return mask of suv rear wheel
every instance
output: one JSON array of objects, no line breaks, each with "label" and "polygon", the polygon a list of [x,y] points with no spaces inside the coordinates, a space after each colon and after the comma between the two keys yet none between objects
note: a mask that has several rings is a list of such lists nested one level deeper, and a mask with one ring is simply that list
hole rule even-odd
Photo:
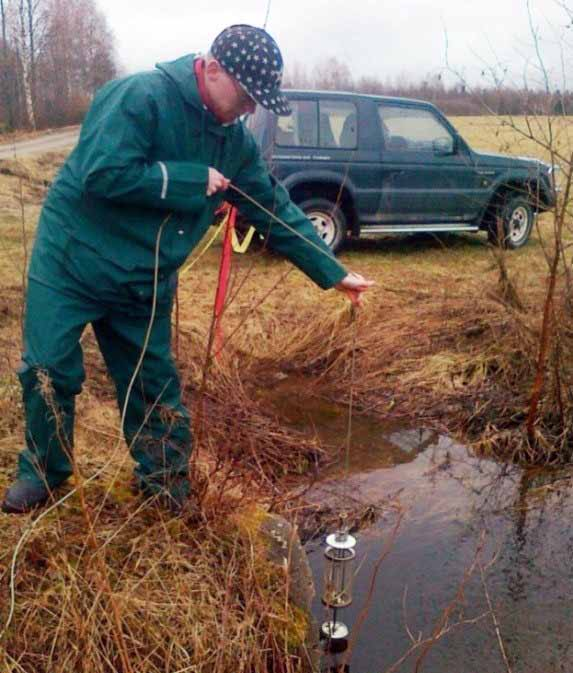
[{"label": "suv rear wheel", "polygon": [[347,228],[346,218],[341,208],[333,202],[326,198],[310,198],[298,204],[301,209],[312,223],[317,233],[324,242],[335,253],[340,250],[346,238]]},{"label": "suv rear wheel", "polygon": [[501,241],[497,227],[497,221],[491,224],[488,234],[488,239],[490,243],[508,249],[517,249],[526,244],[530,236],[533,226],[535,217],[531,206],[527,199],[520,196],[515,196],[509,198],[500,210],[500,214],[502,222],[502,236]]}]

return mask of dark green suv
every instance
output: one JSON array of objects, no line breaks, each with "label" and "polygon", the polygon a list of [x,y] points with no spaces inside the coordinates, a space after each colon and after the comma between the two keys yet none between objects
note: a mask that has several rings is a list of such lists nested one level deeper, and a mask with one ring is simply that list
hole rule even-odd
[{"label": "dark green suv", "polygon": [[362,234],[429,232],[488,232],[490,241],[515,249],[527,243],[537,214],[550,208],[556,203],[552,167],[538,160],[480,153],[472,150],[440,111],[430,103],[415,100],[338,92],[286,91],[293,109],[290,117],[276,117],[260,107],[246,122],[259,143],[275,177],[285,185],[294,200],[313,222],[325,242],[336,252],[349,236],[358,237]]}]

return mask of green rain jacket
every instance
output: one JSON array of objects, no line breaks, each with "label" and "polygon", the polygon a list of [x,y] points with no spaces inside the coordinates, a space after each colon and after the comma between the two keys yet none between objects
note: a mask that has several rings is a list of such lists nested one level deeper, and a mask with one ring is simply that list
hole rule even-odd
[{"label": "green rain jacket", "polygon": [[[253,137],[241,122],[222,126],[202,104],[193,70],[194,55],[187,55],[175,61],[158,65],[156,70],[109,82],[96,95],[82,127],[79,141],[55,180],[45,202],[42,217],[43,235],[57,245],[73,237],[124,271],[151,272],[154,266],[154,251],[159,227],[168,213],[173,213],[162,234],[159,259],[161,274],[171,274],[179,268],[213,222],[214,212],[223,200],[231,201],[258,231],[268,236],[269,246],[290,260],[322,288],[329,288],[342,280],[346,272],[315,233],[312,224],[291,201],[286,190],[269,175]],[[213,167],[328,254],[324,255],[231,190],[207,198],[208,167]]]}]

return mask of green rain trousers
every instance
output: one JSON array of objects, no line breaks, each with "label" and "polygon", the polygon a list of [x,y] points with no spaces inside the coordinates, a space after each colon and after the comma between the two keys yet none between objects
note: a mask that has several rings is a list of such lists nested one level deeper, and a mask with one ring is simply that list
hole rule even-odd
[{"label": "green rain trousers", "polygon": [[[26,418],[26,448],[19,456],[19,478],[38,480],[53,488],[66,480],[72,472],[70,458],[73,446],[74,402],[85,378],[80,338],[87,324],[91,323],[109,372],[115,384],[119,408],[123,408],[127,389],[140,355],[151,313],[153,284],[148,274],[137,280],[133,272],[127,274],[83,244],[70,237],[63,246],[50,241],[48,229],[41,221],[30,265],[23,362],[19,375],[22,386]],[[141,487],[157,492],[181,474],[185,476],[192,444],[189,414],[181,403],[179,378],[170,352],[171,310],[176,282],[175,274],[165,277],[162,273],[158,285],[156,315],[142,368],[129,397],[124,429],[125,437],[137,466],[136,473]]]}]

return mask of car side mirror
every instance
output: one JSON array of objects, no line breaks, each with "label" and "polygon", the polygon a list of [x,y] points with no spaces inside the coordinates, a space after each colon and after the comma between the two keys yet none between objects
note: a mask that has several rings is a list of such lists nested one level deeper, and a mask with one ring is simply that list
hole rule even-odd
[{"label": "car side mirror", "polygon": [[432,144],[434,154],[438,156],[442,156],[451,155],[455,153],[455,140],[450,136],[435,139]]}]

